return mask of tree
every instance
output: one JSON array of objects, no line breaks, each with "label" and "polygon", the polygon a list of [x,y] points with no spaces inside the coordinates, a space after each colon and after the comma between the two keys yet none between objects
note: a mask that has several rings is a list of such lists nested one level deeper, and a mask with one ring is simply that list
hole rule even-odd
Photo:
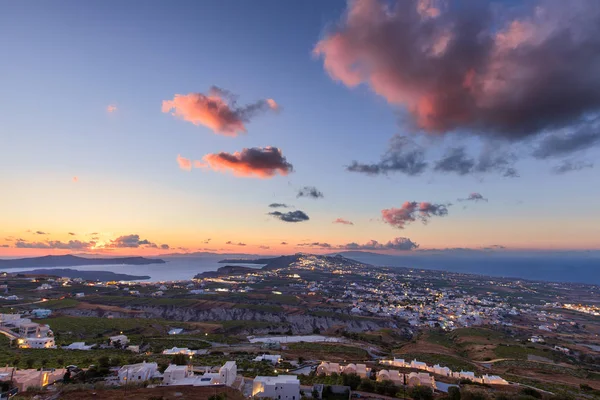
[{"label": "tree", "polygon": [[342,375],[343,383],[344,386],[349,386],[352,390],[356,390],[361,383],[361,377],[358,375],[354,373],[349,373],[351,374],[344,374]]},{"label": "tree", "polygon": [[433,392],[431,388],[424,386],[418,385],[410,389],[409,394],[413,400],[433,400],[434,396],[433,397]]},{"label": "tree", "polygon": [[374,383],[374,382],[369,379],[363,379],[360,384],[358,388],[361,391],[369,392],[373,392],[375,388]]},{"label": "tree", "polygon": [[451,400],[461,400],[461,395],[460,390],[459,388],[455,386],[452,386],[448,388],[448,399]]},{"label": "tree", "polygon": [[33,366],[35,362],[35,360],[30,358],[25,361],[27,369],[29,369],[33,368]]},{"label": "tree", "polygon": [[185,355],[183,354],[175,354],[172,359],[172,363],[176,365],[186,365],[187,363],[187,359]]}]

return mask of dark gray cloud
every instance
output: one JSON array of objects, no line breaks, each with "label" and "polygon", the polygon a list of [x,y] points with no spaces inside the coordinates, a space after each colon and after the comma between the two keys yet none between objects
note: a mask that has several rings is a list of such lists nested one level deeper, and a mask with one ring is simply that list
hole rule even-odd
[{"label": "dark gray cloud", "polygon": [[570,172],[578,171],[589,168],[593,168],[594,165],[592,163],[580,161],[570,160],[563,160],[560,164],[553,167],[552,171],[556,174],[562,174]]},{"label": "dark gray cloud", "polygon": [[328,243],[322,242],[314,242],[310,243],[302,243],[295,245],[298,247],[311,247],[328,248],[332,248],[332,245]]},{"label": "dark gray cloud", "polygon": [[167,244],[161,244],[160,248],[163,250],[167,250],[171,247]]},{"label": "dark gray cloud", "polygon": [[399,208],[382,209],[381,212],[382,218],[385,223],[397,228],[402,229],[407,225],[418,220],[425,224],[427,223],[432,216],[438,216],[442,217],[448,214],[447,205],[443,204],[435,204],[427,202],[411,202],[407,201]]},{"label": "dark gray cloud", "polygon": [[202,162],[194,162],[194,164],[202,168],[208,167],[216,171],[231,171],[235,176],[248,177],[271,178],[278,174],[286,176],[293,171],[293,165],[289,163],[279,148],[268,146],[263,148],[245,148],[241,151],[232,153],[224,152],[208,154],[204,156]]},{"label": "dark gray cloud", "polygon": [[434,171],[445,173],[455,173],[462,176],[475,173],[500,173],[506,177],[519,177],[518,173],[512,165],[517,158],[514,154],[502,151],[493,152],[490,150],[484,150],[477,160],[469,155],[464,147],[454,147],[447,150],[440,160],[436,161],[434,167]]},{"label": "dark gray cloud", "polygon": [[579,152],[596,145],[600,144],[600,118],[596,118],[594,121],[581,124],[572,130],[565,130],[546,135],[542,138],[537,147],[533,152],[534,157],[540,159],[545,159],[553,157],[567,156],[573,153]]},{"label": "dark gray cloud", "polygon": [[429,134],[470,131],[482,135],[519,139],[537,134],[542,131],[567,126],[600,109],[600,3],[596,0],[562,1],[538,1],[533,8],[521,4],[472,1],[463,6],[439,2],[374,0],[350,2],[341,20],[330,29],[315,47],[314,54],[323,58],[325,68],[332,78],[352,88],[364,84],[391,104],[405,109],[413,125]]},{"label": "dark gray cloud", "polygon": [[141,246],[146,246],[154,248],[158,246],[146,239],[140,239],[140,236],[137,234],[132,234],[130,235],[126,235],[120,236],[115,239],[111,241],[107,247],[114,248],[137,248]]},{"label": "dark gray cloud", "polygon": [[242,246],[246,246],[246,244],[241,242],[235,243],[231,241],[228,241],[224,244],[231,245]]},{"label": "dark gray cloud", "polygon": [[346,169],[346,171],[363,173],[369,175],[387,174],[391,172],[399,172],[411,176],[418,175],[425,171],[428,164],[424,161],[425,152],[423,148],[415,144],[412,140],[405,136],[395,135],[390,140],[388,149],[382,156],[379,162],[366,164],[353,161]]},{"label": "dark gray cloud", "polygon": [[283,213],[278,211],[271,212],[267,214],[286,222],[300,222],[309,220],[309,216],[302,211],[298,210]]},{"label": "dark gray cloud", "polygon": [[413,250],[419,247],[419,245],[408,238],[398,237],[386,243],[380,243],[375,240],[371,240],[364,244],[360,244],[352,242],[345,245],[338,247],[343,249],[352,250],[393,250],[406,251]]},{"label": "dark gray cloud", "polygon": [[303,197],[307,197],[315,199],[322,198],[324,197],[323,193],[313,186],[305,186],[299,190],[296,197],[299,198]]},{"label": "dark gray cloud", "polygon": [[268,207],[273,208],[288,208],[292,206],[282,203],[272,203],[268,205],[270,206]]},{"label": "dark gray cloud", "polygon": [[41,235],[47,235],[48,233],[43,231],[39,231],[39,230],[33,233],[36,233],[34,234]]},{"label": "dark gray cloud", "polygon": [[471,201],[476,202],[483,201],[487,202],[488,200],[489,199],[482,197],[484,196],[479,193],[475,192],[472,193],[471,192],[467,198],[462,198],[457,200],[460,201]]}]

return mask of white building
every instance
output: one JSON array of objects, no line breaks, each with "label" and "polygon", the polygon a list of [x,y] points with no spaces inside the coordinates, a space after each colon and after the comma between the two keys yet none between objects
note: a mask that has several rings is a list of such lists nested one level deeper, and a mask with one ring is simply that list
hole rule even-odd
[{"label": "white building", "polygon": [[84,351],[91,350],[93,346],[94,345],[86,345],[85,342],[74,342],[67,346],[63,346],[63,349],[74,350],[86,350]]},{"label": "white building", "polygon": [[264,361],[268,361],[275,365],[281,361],[281,356],[279,355],[272,355],[264,354],[260,356],[257,356],[253,361],[259,362]]},{"label": "white building", "polygon": [[447,367],[443,367],[438,364],[435,364],[431,370],[429,371],[439,375],[446,376],[452,376],[452,371]]},{"label": "white building", "polygon": [[181,354],[188,355],[192,355],[196,353],[195,351],[191,350],[188,348],[182,348],[174,347],[172,348],[163,350],[162,354],[169,355]]},{"label": "white building", "polygon": [[157,363],[146,363],[145,361],[137,364],[125,365],[120,368],[118,372],[118,377],[121,384],[143,382],[159,376],[158,367]]},{"label": "white building", "polygon": [[362,378],[367,378],[370,373],[370,368],[367,368],[365,364],[355,364],[351,363],[340,369],[342,369],[342,373],[349,374],[356,374],[358,375]]},{"label": "white building", "polygon": [[332,363],[323,361],[317,368],[316,373],[317,371],[317,375],[325,375],[329,376],[333,373],[335,373],[339,374],[342,370],[342,369],[339,363]]},{"label": "white building", "polygon": [[18,343],[20,348],[44,349],[52,348],[52,349],[56,348],[55,341],[53,337],[30,337],[18,339]]},{"label": "white building", "polygon": [[228,386],[232,386],[237,376],[237,366],[235,361],[227,361],[219,370],[219,379],[221,384]]},{"label": "white building", "polygon": [[177,335],[182,333],[183,331],[183,329],[181,328],[174,328],[170,330],[169,330],[168,334],[171,335]]},{"label": "white building", "polygon": [[412,368],[424,370],[428,370],[427,365],[425,362],[420,362],[415,359],[416,360],[411,361],[410,366]]},{"label": "white building", "polygon": [[115,335],[117,336],[112,336],[108,339],[110,339],[110,345],[115,346],[115,345],[126,346],[129,342],[129,340],[126,335]]},{"label": "white building", "polygon": [[407,384],[412,387],[413,386],[426,386],[436,390],[436,386],[434,377],[427,373],[423,372],[412,372],[406,376]]},{"label": "white building", "polygon": [[377,381],[380,382],[387,380],[391,381],[396,385],[403,385],[404,383],[404,375],[399,372],[400,371],[394,370],[387,370],[383,369],[385,370],[380,370],[377,374]]},{"label": "white building", "polygon": [[507,381],[500,377],[495,375],[488,375],[486,374],[482,376],[482,383],[487,384],[503,385],[507,385],[509,384]]},{"label": "white building", "polygon": [[164,372],[163,377],[163,385],[173,385],[184,380],[185,379],[193,376],[193,372],[189,366],[185,365],[180,365],[170,364]]},{"label": "white building", "polygon": [[280,375],[276,377],[258,376],[253,380],[252,397],[263,398],[267,397],[276,400],[300,400],[300,383],[297,376],[289,375]]}]

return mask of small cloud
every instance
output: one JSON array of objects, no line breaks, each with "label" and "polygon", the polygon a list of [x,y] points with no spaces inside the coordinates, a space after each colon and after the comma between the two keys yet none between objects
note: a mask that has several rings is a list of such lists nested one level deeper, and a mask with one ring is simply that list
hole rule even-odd
[{"label": "small cloud", "polygon": [[384,222],[396,228],[402,229],[407,225],[420,219],[422,223],[426,224],[432,216],[446,216],[448,213],[447,206],[443,204],[434,204],[427,202],[410,202],[407,201],[399,208],[382,209],[381,213]]},{"label": "small cloud", "polygon": [[369,175],[374,175],[387,174],[391,172],[399,172],[411,176],[415,176],[424,172],[428,164],[424,160],[425,152],[423,148],[417,145],[409,138],[405,136],[394,135],[390,141],[388,149],[381,158],[379,162],[367,164],[354,161],[345,169],[348,171],[362,173]]},{"label": "small cloud", "polygon": [[271,212],[267,214],[286,222],[300,222],[309,220],[309,216],[302,211],[298,210],[283,213],[278,211]]},{"label": "small cloud", "polygon": [[270,249],[270,247],[268,246],[262,245],[258,247],[261,249]]},{"label": "small cloud", "polygon": [[235,243],[231,241],[228,241],[224,244],[231,245],[242,246],[246,246],[246,244],[241,242]]},{"label": "small cloud", "polygon": [[240,152],[231,153],[223,152],[212,154],[208,154],[202,158],[210,168],[216,171],[230,170],[235,176],[244,177],[270,178],[278,174],[286,176],[293,171],[293,167],[282,154],[281,150],[275,147],[268,147],[262,148],[245,148]]},{"label": "small cloud", "polygon": [[171,114],[195,125],[202,125],[211,129],[215,133],[228,136],[235,136],[246,131],[245,124],[258,115],[269,110],[277,111],[279,107],[275,101],[271,99],[262,100],[243,106],[237,105],[237,97],[230,92],[226,90],[213,86],[206,95],[201,93],[190,93],[186,95],[176,94],[172,100],[164,100],[162,104],[162,112]]},{"label": "small cloud", "polygon": [[35,234],[40,235],[46,235],[49,234],[43,231],[39,231],[39,230],[35,232]]},{"label": "small cloud", "polygon": [[324,197],[323,193],[319,191],[316,187],[312,186],[305,186],[299,190],[296,197],[299,198],[303,197],[307,197],[315,199],[322,198]]},{"label": "small cloud", "polygon": [[283,203],[272,203],[267,207],[274,208],[287,208],[292,207],[288,205]]},{"label": "small cloud", "polygon": [[0,247],[5,248],[11,247],[7,244],[3,244],[1,245],[0,246]]},{"label": "small cloud", "polygon": [[69,235],[74,236],[76,235],[76,233],[70,232],[68,232]]},{"label": "small cloud", "polygon": [[354,225],[353,222],[350,221],[342,218],[336,218],[332,223],[336,224],[353,225]]},{"label": "small cloud", "polygon": [[72,179],[73,182],[76,183],[80,180],[79,179],[78,176],[73,176]]},{"label": "small cloud", "polygon": [[180,169],[188,171],[191,171],[192,167],[192,162],[190,159],[183,157],[180,155],[178,155],[176,159]]},{"label": "small cloud", "polygon": [[158,246],[146,239],[140,240],[140,236],[136,234],[132,234],[130,235],[126,235],[120,236],[110,242],[106,247],[113,248],[137,248],[141,246],[146,246],[155,248]]},{"label": "small cloud", "polygon": [[106,111],[109,113],[113,113],[117,111],[118,110],[117,105],[113,104],[111,104],[107,106]]},{"label": "small cloud", "polygon": [[167,244],[161,244],[160,248],[163,250],[167,250],[171,247]]},{"label": "small cloud", "polygon": [[311,247],[328,248],[332,248],[332,245],[328,243],[318,242],[314,242],[310,243],[302,243],[295,245],[298,247]]},{"label": "small cloud", "polygon": [[476,202],[483,201],[487,202],[489,200],[488,199],[483,197],[480,193],[474,192],[472,192],[467,198],[462,198],[457,200],[460,201],[472,201]]},{"label": "small cloud", "polygon": [[594,165],[592,163],[579,161],[569,160],[564,160],[562,163],[554,167],[552,170],[555,174],[564,174],[570,172],[578,171],[589,168],[593,168]]},{"label": "small cloud", "polygon": [[284,241],[283,241],[279,244],[282,245],[287,245],[288,243]]}]

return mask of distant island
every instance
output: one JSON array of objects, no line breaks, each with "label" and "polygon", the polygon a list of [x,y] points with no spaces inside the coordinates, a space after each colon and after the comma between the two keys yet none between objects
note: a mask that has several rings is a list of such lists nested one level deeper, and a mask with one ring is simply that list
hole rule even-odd
[{"label": "distant island", "polygon": [[56,256],[50,255],[41,257],[12,259],[0,259],[0,270],[8,268],[41,268],[66,267],[96,265],[112,265],[116,264],[123,265],[137,265],[160,264],[167,263],[161,259],[151,259],[143,257],[126,257],[104,258],[89,258],[70,255],[64,255]]},{"label": "distant island", "polygon": [[44,268],[35,270],[19,272],[15,274],[34,275],[45,275],[63,277],[74,279],[75,278],[80,278],[84,280],[99,281],[134,281],[150,279],[150,276],[144,275],[133,275],[118,273],[107,271],[82,271],[66,268],[57,269],[51,268]]}]

